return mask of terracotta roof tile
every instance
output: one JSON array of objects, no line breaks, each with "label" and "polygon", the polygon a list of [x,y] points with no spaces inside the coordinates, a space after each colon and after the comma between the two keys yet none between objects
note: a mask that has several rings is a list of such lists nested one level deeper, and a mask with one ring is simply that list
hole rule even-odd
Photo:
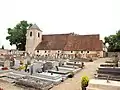
[{"label": "terracotta roof tile", "polygon": [[99,34],[93,35],[82,35],[66,34],[55,34],[53,35],[43,35],[42,40],[43,40],[36,48],[36,50],[68,50],[72,51],[77,50],[84,50],[95,51],[102,50],[102,43],[100,39],[99,41]]}]

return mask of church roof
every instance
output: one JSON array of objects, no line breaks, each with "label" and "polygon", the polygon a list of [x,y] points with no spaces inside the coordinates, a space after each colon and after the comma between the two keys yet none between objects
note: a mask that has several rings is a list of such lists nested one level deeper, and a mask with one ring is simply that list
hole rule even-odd
[{"label": "church roof", "polygon": [[35,29],[40,30],[40,28],[35,24],[34,24],[28,29]]},{"label": "church roof", "polygon": [[54,34],[52,35],[43,35],[42,38],[42,42],[38,44],[38,47],[37,45],[36,50],[58,50],[73,51],[78,50],[93,51],[102,51],[103,49],[102,42],[103,41],[99,40],[99,34],[91,35],[84,35],[68,34]]}]

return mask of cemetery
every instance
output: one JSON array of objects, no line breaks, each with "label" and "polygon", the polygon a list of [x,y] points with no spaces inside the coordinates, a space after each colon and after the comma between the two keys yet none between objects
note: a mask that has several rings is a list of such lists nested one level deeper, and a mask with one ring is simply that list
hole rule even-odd
[{"label": "cemetery", "polygon": [[[41,90],[48,90],[54,86],[59,84],[68,78],[72,78],[76,73],[81,71],[83,66],[83,62],[77,62],[66,60],[60,60],[62,59],[56,60],[39,60],[34,58],[30,60],[30,58],[26,58],[18,59],[18,58],[14,60],[14,64],[13,61],[11,65],[10,66],[10,61],[8,62],[2,60],[1,59],[2,63],[0,71],[0,79],[6,81],[15,85],[23,86],[28,87],[35,88]],[[2,68],[7,68],[6,70]]]},{"label": "cemetery", "polygon": [[91,79],[89,83],[88,90],[97,90],[99,88],[101,90],[119,90],[120,88],[120,69],[119,65],[120,67],[119,63],[119,59],[116,55],[115,57],[110,59],[111,60],[106,60],[105,63],[101,63],[97,70],[96,71],[97,74],[95,74],[95,79]]},{"label": "cemetery", "polygon": [[[118,62],[120,61],[118,60],[117,59],[117,58],[112,58],[111,60],[107,60],[105,63],[101,64],[100,63],[100,68],[99,66],[97,71],[96,69],[97,73],[96,78],[101,79],[106,79],[107,81],[107,79],[111,80],[120,81],[120,68],[118,64],[120,64]],[[118,59],[119,59],[120,58],[118,58]]]}]

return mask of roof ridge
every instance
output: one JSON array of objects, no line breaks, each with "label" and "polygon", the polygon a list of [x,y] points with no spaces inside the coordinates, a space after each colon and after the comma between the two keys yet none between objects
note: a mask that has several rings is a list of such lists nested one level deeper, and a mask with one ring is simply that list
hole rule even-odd
[{"label": "roof ridge", "polygon": [[44,34],[44,36],[48,36],[57,35],[70,35],[70,33],[66,33],[64,34]]}]

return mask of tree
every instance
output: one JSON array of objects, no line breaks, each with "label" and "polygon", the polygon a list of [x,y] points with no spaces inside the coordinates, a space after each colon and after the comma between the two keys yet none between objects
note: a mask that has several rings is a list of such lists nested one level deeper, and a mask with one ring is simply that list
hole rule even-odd
[{"label": "tree", "polygon": [[13,28],[8,28],[8,34],[9,34],[6,38],[6,40],[9,40],[10,44],[11,45],[15,44],[17,49],[20,50],[25,50],[26,41],[26,37],[27,29],[31,27],[32,25],[33,24],[28,24],[28,22],[24,20],[23,21],[19,21],[21,22],[19,23]]},{"label": "tree", "polygon": [[120,51],[120,30],[118,30],[118,31],[115,35],[111,35],[107,37],[104,38],[105,42],[105,44],[108,43],[109,44],[108,51],[110,51],[115,52]]},{"label": "tree", "polygon": [[2,44],[2,49],[4,49],[4,46]]}]

